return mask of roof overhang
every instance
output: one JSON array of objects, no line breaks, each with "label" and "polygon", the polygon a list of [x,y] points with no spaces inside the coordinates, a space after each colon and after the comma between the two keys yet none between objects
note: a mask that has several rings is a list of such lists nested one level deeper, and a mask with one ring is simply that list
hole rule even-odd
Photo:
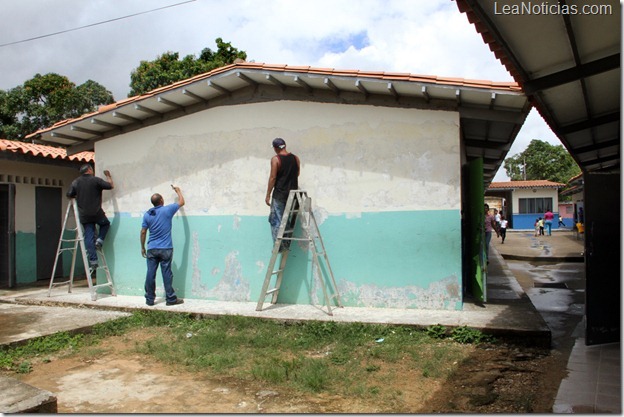
[{"label": "roof overhang", "polygon": [[620,148],[621,78],[620,61],[621,39],[621,5],[617,2],[571,2],[562,0],[558,2],[502,2],[494,0],[457,0],[459,11],[464,12],[496,56],[507,68],[553,131],[565,146],[584,172],[620,172]]},{"label": "roof overhang", "polygon": [[71,120],[61,122],[28,136],[43,142],[68,147],[68,154],[92,149],[97,141],[216,106],[275,100],[289,100],[335,102],[350,104],[370,104],[380,106],[411,107],[439,110],[451,110],[459,113],[464,148],[468,159],[484,158],[484,181],[486,185],[492,180],[508,152],[530,109],[528,100],[515,83],[506,83],[377,72],[345,71],[248,63],[237,63],[164,87],[143,95],[129,98],[101,108],[96,112]]},{"label": "roof overhang", "polygon": [[93,152],[82,152],[67,156],[66,149],[36,144],[13,140],[4,139],[0,139],[0,159],[16,160],[21,161],[35,161],[43,163],[51,161],[59,162],[55,165],[70,165],[88,163],[94,163]]}]

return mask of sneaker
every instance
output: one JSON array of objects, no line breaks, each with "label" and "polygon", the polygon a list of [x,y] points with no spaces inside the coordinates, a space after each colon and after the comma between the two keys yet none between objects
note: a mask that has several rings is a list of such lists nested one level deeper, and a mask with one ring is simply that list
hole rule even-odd
[{"label": "sneaker", "polygon": [[146,305],[149,306],[154,306],[154,302],[152,300],[151,302],[146,300]]},{"label": "sneaker", "polygon": [[101,250],[104,242],[102,239],[98,238],[95,243],[96,249]]},{"label": "sneaker", "polygon": [[166,302],[167,307],[168,306],[171,306],[181,304],[185,303],[184,302],[184,300],[180,298],[177,298],[175,301],[171,302]]}]

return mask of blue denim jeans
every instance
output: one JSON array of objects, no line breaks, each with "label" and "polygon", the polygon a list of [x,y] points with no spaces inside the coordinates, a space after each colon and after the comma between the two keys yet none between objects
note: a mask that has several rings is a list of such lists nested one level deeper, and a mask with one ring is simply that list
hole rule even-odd
[{"label": "blue denim jeans", "polygon": [[489,248],[492,236],[492,232],[485,232],[485,244],[486,260],[489,260]]},{"label": "blue denim jeans", "polygon": [[[85,246],[87,251],[90,264],[97,264],[98,260],[96,248],[95,244],[97,239],[105,240],[107,234],[110,227],[110,222],[106,216],[102,216],[95,223],[83,223]],[[96,238],[96,224],[99,228],[98,233]]]},{"label": "blue denim jeans", "polygon": [[546,220],[544,223],[545,231],[549,237],[550,236],[551,236],[552,225],[552,221],[551,220]]},{"label": "blue denim jeans", "polygon": [[271,202],[269,219],[268,220],[270,224],[273,242],[275,242],[281,222],[285,209],[286,202],[277,201],[276,199],[272,199]]},{"label": "blue denim jeans", "polygon": [[173,275],[171,268],[173,253],[173,249],[150,249],[146,251],[147,261],[147,273],[145,283],[145,293],[146,303],[153,304],[156,296],[155,292],[156,286],[156,273],[159,265],[160,265],[167,302],[175,302],[177,297],[172,285]]},{"label": "blue denim jeans", "polygon": [[[286,202],[283,202],[272,199],[271,204],[271,209],[269,217],[269,222],[271,226],[271,230],[273,241],[275,244],[281,222],[284,215]],[[281,242],[279,251],[281,252],[290,249],[291,240],[285,239]],[[286,230],[290,230],[295,226],[296,220],[296,215],[292,214],[289,219],[288,223],[286,226]],[[285,232],[283,236],[285,238],[291,237],[294,233],[290,232]],[[293,207],[294,210],[298,209],[298,204],[295,200]]]}]

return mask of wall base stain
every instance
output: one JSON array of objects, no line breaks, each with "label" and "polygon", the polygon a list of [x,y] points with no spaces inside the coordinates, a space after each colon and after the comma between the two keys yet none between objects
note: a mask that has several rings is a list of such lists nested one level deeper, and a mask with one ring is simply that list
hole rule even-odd
[{"label": "wall base stain", "polygon": [[430,284],[426,289],[412,285],[401,287],[384,287],[372,284],[360,285],[342,279],[338,284],[339,290],[344,304],[353,306],[379,308],[431,309],[440,310],[460,310],[463,302],[459,296],[459,281],[456,276],[450,276]]}]

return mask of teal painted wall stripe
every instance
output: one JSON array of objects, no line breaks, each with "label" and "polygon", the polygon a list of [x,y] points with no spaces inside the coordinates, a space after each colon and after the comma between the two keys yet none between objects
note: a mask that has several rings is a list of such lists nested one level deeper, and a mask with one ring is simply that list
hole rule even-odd
[{"label": "teal painted wall stripe", "polygon": [[[330,216],[320,226],[321,233],[344,305],[413,308],[461,309],[461,247],[460,214],[458,210],[432,211],[365,213],[358,217]],[[266,216],[177,216],[173,220],[174,262],[174,286],[181,297],[215,300],[242,301],[257,301],[264,280],[272,249],[269,225]],[[141,219],[124,216],[115,216],[104,248],[109,266],[119,295],[142,295],[147,261],[141,257],[139,239]],[[311,255],[301,242],[293,244],[278,302],[290,304],[324,304],[324,298],[312,269]],[[157,278],[158,296],[162,297],[162,279],[159,272]]]},{"label": "teal painted wall stripe", "polygon": [[37,281],[36,244],[36,235],[33,233],[27,233],[17,231],[15,237],[15,264],[16,284],[23,284],[32,283]]}]

